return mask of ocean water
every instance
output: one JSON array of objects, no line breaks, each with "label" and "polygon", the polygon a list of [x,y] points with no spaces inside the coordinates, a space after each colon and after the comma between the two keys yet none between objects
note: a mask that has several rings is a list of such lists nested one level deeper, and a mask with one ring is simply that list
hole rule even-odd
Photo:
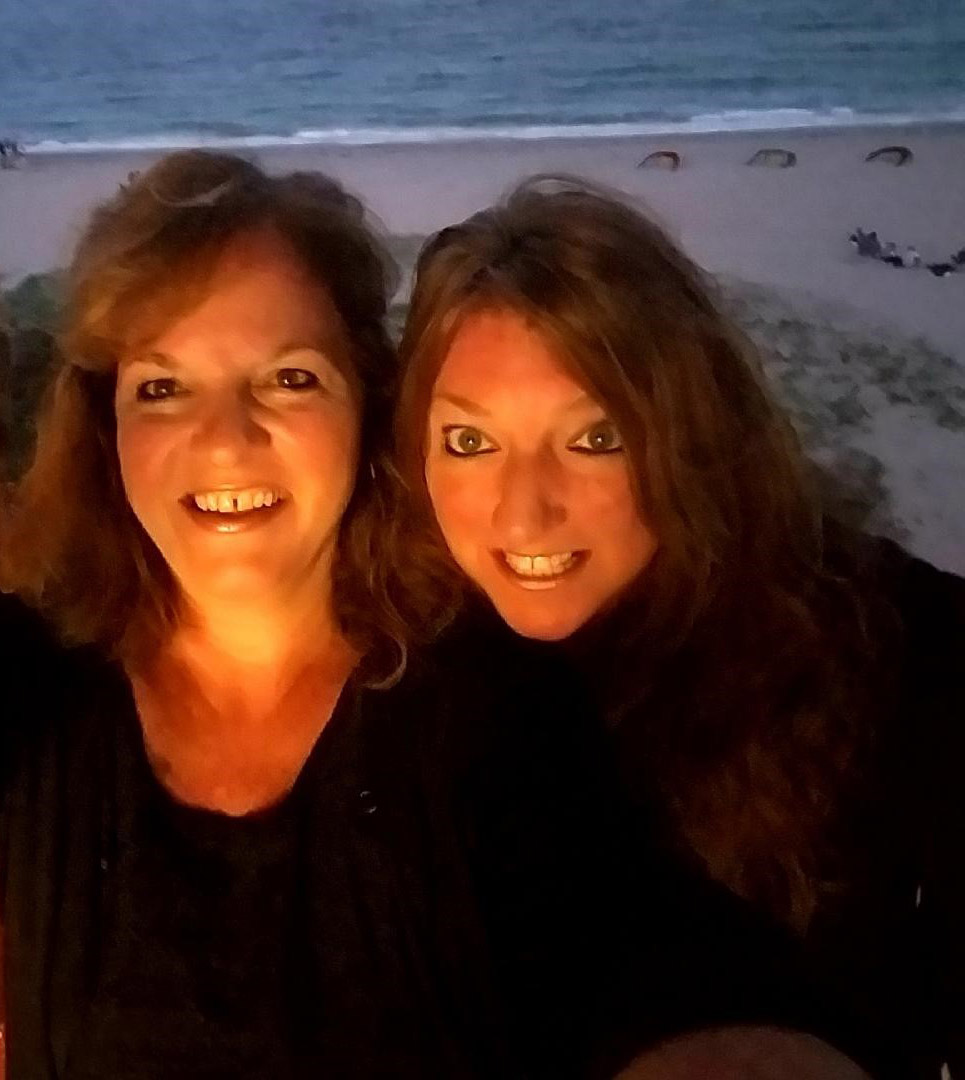
[{"label": "ocean water", "polygon": [[0,133],[44,151],[108,146],[253,145],[281,142],[376,142],[507,136],[665,132],[891,122],[913,119],[965,119],[965,0],[536,0],[0,0]]}]

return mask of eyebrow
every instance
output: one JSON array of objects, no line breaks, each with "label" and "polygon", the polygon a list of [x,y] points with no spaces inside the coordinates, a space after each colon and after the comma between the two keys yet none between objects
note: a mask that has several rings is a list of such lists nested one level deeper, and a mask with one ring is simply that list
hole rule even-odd
[{"label": "eyebrow", "polygon": [[[434,401],[445,401],[473,415],[485,417],[491,417],[492,413],[480,405],[460,395],[445,393],[440,393],[433,396]],[[590,405],[597,405],[596,401],[588,393],[581,393],[578,397],[559,411],[563,413],[571,413]]]},{"label": "eyebrow", "polygon": [[134,355],[127,360],[124,366],[128,367],[140,364],[153,364],[170,371],[176,370],[178,366],[177,362],[171,357],[166,354],[158,352],[150,352],[142,354]]},{"label": "eyebrow", "polygon": [[[277,360],[294,353],[303,352],[313,352],[337,368],[338,366],[321,344],[296,343],[287,343],[278,348],[273,355],[273,359]],[[128,365],[141,364],[154,364],[170,371],[177,370],[181,365],[174,357],[157,351],[153,351],[139,355],[135,355],[128,361]]]},{"label": "eyebrow", "polygon": [[293,342],[295,343],[288,343],[278,348],[275,352],[274,359],[279,359],[292,353],[301,352],[313,352],[333,364],[334,362],[329,354],[329,349],[321,342],[311,343]]},{"label": "eyebrow", "polygon": [[491,412],[467,398],[453,394],[441,393],[434,396],[433,400],[438,400],[445,401],[471,414],[484,417],[491,417]]}]

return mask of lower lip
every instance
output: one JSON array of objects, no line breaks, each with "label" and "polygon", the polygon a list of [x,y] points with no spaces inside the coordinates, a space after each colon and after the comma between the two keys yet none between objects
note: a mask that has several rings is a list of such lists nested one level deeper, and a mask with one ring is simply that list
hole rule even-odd
[{"label": "lower lip", "polygon": [[215,511],[202,511],[193,504],[181,504],[192,521],[201,529],[224,535],[231,535],[249,532],[262,528],[274,521],[279,514],[284,512],[287,501],[274,503],[271,507],[241,512],[222,513]]},{"label": "lower lip", "polygon": [[586,551],[576,551],[572,561],[563,572],[550,576],[523,576],[514,571],[507,562],[501,551],[493,551],[493,556],[498,566],[505,576],[514,584],[529,591],[544,591],[553,589],[579,571],[585,565],[590,553]]}]

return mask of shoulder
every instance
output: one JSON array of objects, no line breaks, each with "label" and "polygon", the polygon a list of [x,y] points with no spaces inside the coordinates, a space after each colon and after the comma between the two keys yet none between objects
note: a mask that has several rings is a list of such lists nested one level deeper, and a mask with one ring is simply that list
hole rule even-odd
[{"label": "shoulder", "polygon": [[53,627],[36,611],[14,594],[0,593],[0,675],[4,689],[4,695],[8,703],[22,690],[26,692],[40,680],[48,682],[59,661],[69,652],[59,641]]},{"label": "shoulder", "polygon": [[64,642],[55,626],[40,613],[14,594],[0,593],[0,677],[7,714],[12,714],[11,704],[21,700],[38,705],[68,693],[82,683],[101,680],[108,660],[96,647],[89,645],[71,645]]},{"label": "shoulder", "polygon": [[962,657],[965,646],[965,578],[940,569],[913,555],[892,540],[834,530],[829,547],[829,567],[850,579],[870,623],[866,628],[871,638],[880,641],[887,628],[876,625],[878,621],[892,624],[892,646],[887,655],[896,668],[891,674],[929,691],[952,689],[962,683]]},{"label": "shoulder", "polygon": [[937,568],[925,561],[912,555],[892,541],[881,538],[872,538],[867,541],[875,581],[894,605],[907,633],[938,642],[958,638],[959,644],[965,631],[965,578]]},{"label": "shoulder", "polygon": [[32,650],[44,650],[55,646],[55,635],[52,627],[37,611],[30,607],[16,594],[0,592],[0,636],[4,644],[22,653]]},{"label": "shoulder", "polygon": [[[923,770],[924,781],[951,756],[957,760],[965,748],[965,578],[939,569],[883,538],[860,537],[856,546],[856,576],[860,589],[872,602],[866,606],[871,618],[877,613],[894,624],[888,645],[882,651],[881,681],[895,688],[894,706],[898,745],[903,746]],[[866,628],[873,637],[876,626]]]},{"label": "shoulder", "polygon": [[965,750],[965,579],[947,571],[943,571],[911,555],[889,540],[875,540],[874,545],[877,586],[896,612],[899,632],[896,666],[900,681],[899,718],[902,725],[914,728],[923,741],[926,773],[951,755],[958,761]]},{"label": "shoulder", "polygon": [[61,641],[54,627],[37,612],[15,595],[0,593],[0,678],[3,688],[0,715],[0,771],[7,772],[17,752],[46,741],[48,737],[65,726],[76,727],[74,721],[98,689],[107,683],[107,660],[91,647],[70,647]]}]

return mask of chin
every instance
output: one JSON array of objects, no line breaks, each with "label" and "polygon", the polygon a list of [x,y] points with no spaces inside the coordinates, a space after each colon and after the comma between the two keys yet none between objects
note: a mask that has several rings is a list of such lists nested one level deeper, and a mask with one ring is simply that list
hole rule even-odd
[{"label": "chin", "polygon": [[229,605],[246,605],[253,600],[268,601],[279,589],[284,577],[279,568],[267,567],[262,563],[236,563],[217,567],[207,574],[198,573],[195,567],[193,572],[180,577],[183,586],[192,597]]},{"label": "chin", "polygon": [[571,612],[567,613],[557,612],[508,610],[497,606],[499,613],[508,626],[516,633],[525,638],[547,642],[557,642],[565,640],[582,627],[589,619],[591,615],[582,615]]}]

